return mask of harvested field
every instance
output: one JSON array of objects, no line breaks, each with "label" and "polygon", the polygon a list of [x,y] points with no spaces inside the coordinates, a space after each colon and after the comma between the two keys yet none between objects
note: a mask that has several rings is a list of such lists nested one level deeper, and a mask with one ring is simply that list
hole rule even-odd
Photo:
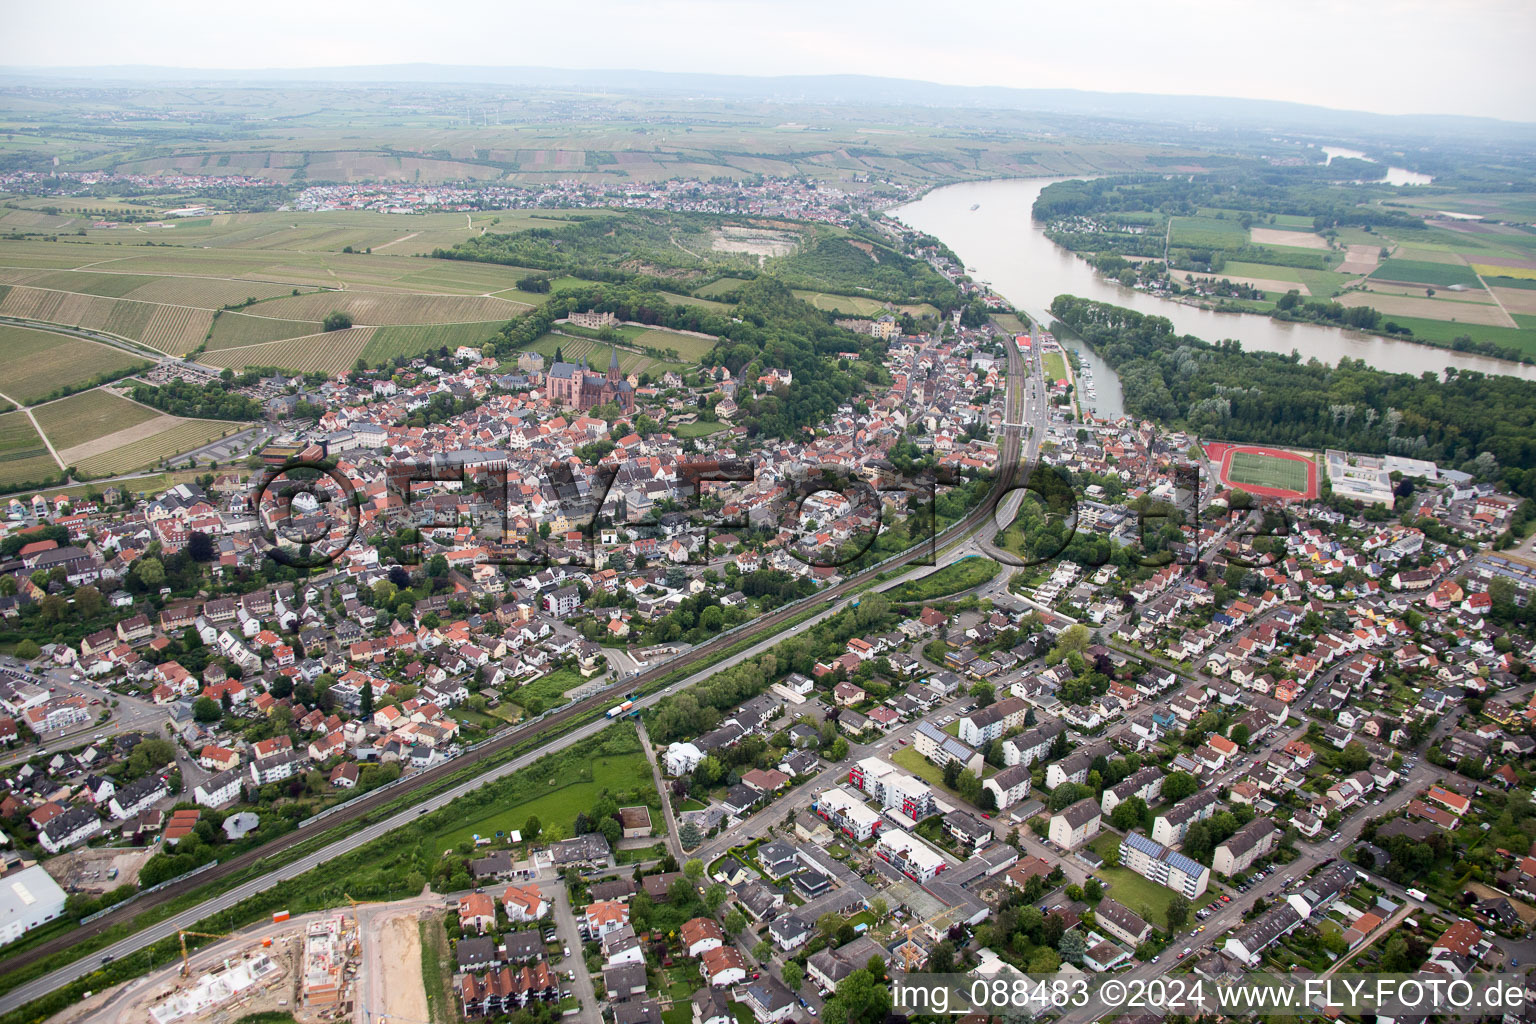
[{"label": "harvested field", "polygon": [[1380,247],[1375,247],[1368,245],[1348,245],[1345,261],[1336,268],[1337,272],[1349,274],[1371,274],[1378,265]]},{"label": "harvested field", "polygon": [[1183,280],[1187,282],[1196,278],[1213,278],[1218,281],[1223,280],[1256,288],[1262,291],[1283,294],[1290,290],[1297,290],[1302,296],[1310,296],[1311,292],[1306,285],[1299,282],[1230,275],[1224,272],[1206,275],[1183,272]]},{"label": "harvested field", "polygon": [[339,310],[349,313],[358,324],[380,326],[394,324],[433,324],[507,320],[531,307],[527,304],[483,296],[402,294],[346,292],[342,293],[323,293],[275,299],[249,308],[247,314],[289,319],[322,320],[331,312]]},{"label": "harvested field", "polygon": [[17,401],[28,404],[42,399],[61,388],[85,383],[101,375],[151,365],[148,361],[108,345],[45,331],[0,325],[0,352],[7,366],[4,385],[4,392]]},{"label": "harvested field", "polygon": [[1294,247],[1327,251],[1330,247],[1327,241],[1315,233],[1304,231],[1294,231],[1263,227],[1252,227],[1249,232],[1253,244]]},{"label": "harvested field", "polygon": [[[1366,291],[1377,294],[1427,298],[1425,286],[1367,279],[1359,286]],[[1492,296],[1485,290],[1444,292],[1445,299],[1463,302],[1476,302],[1492,303]]]},{"label": "harvested field", "polygon": [[1492,293],[1508,312],[1516,314],[1536,315],[1536,289],[1510,288],[1496,288],[1492,289]]},{"label": "harvested field", "polygon": [[1497,305],[1481,302],[1469,302],[1372,293],[1353,292],[1339,297],[1338,301],[1346,307],[1371,306],[1386,316],[1405,316],[1497,327],[1518,327]]},{"label": "harvested field", "polygon": [[39,425],[59,452],[81,446],[97,438],[118,432],[161,415],[157,411],[101,389],[97,389],[36,407],[33,411]]},{"label": "harvested field", "polygon": [[88,457],[78,458],[71,462],[82,476],[91,477],[111,476],[151,466],[173,456],[202,446],[210,441],[242,429],[246,424],[230,421],[162,417],[150,422],[172,421],[168,427]]},{"label": "harvested field", "polygon": [[276,366],[300,373],[323,372],[334,375],[351,369],[378,329],[371,326],[358,326],[343,331],[323,332],[266,343],[226,348],[203,353],[199,360],[213,366],[235,368]]}]

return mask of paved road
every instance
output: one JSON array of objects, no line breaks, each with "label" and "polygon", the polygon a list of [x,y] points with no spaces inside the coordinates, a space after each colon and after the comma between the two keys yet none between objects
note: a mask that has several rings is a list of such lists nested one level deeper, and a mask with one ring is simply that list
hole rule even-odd
[{"label": "paved road", "polygon": [[[200,907],[160,922],[122,940],[101,952],[120,958],[245,899],[355,849],[495,779],[525,767],[538,758],[588,739],[611,723],[600,718],[544,744],[529,753],[310,854],[204,902]],[[1015,346],[1008,344],[1009,370],[1004,416],[1005,424],[999,448],[999,482],[1005,490],[1019,467],[1020,447],[1026,443],[1020,423],[1025,405],[1023,391],[1024,361]],[[93,958],[74,962],[0,996],[0,1014],[9,1011],[90,973],[97,964]],[[636,701],[642,708],[746,660],[759,658],[786,635],[776,633],[658,692]],[[953,527],[955,536],[939,561],[940,567],[959,559],[964,539],[977,530],[996,532],[989,502]],[[844,609],[854,598],[846,596],[828,601],[823,609],[788,632],[798,632]],[[881,590],[937,571],[936,567],[917,565],[881,585]],[[1026,451],[1038,454],[1039,429],[1028,439]],[[762,619],[763,629],[772,624],[772,616]]]}]

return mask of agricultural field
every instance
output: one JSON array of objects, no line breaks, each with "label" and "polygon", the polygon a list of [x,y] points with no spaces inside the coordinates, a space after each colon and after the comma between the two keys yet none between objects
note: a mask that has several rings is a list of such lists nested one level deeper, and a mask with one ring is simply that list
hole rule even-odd
[{"label": "agricultural field", "polygon": [[730,428],[730,424],[725,422],[706,422],[701,421],[670,426],[667,429],[676,436],[682,438],[695,438],[708,436],[725,431]]},{"label": "agricultural field", "polygon": [[0,353],[5,359],[6,370],[0,388],[6,396],[21,404],[29,404],[43,399],[60,389],[80,385],[102,376],[148,367],[150,363],[127,352],[109,345],[54,333],[0,324]]},{"label": "agricultural field", "polygon": [[211,366],[232,368],[238,370],[248,367],[279,367],[298,373],[322,372],[335,375],[351,370],[379,328],[371,326],[355,326],[348,329],[329,332],[322,332],[265,343],[223,348],[201,354],[200,361]]},{"label": "agricultural field", "polygon": [[14,411],[0,415],[0,488],[12,489],[22,484],[45,481],[60,476],[60,466],[49,453],[46,445],[25,412]]},{"label": "agricultural field", "polygon": [[32,411],[39,426],[57,451],[63,453],[97,439],[132,427],[161,415],[158,411],[101,389],[96,389],[35,407]]},{"label": "agricultural field", "polygon": [[1242,246],[1248,237],[1248,231],[1236,220],[1220,219],[1212,217],[1178,217],[1173,219],[1169,243],[1174,247],[1213,248],[1228,248]]},{"label": "agricultural field", "polygon": [[360,355],[371,365],[381,365],[396,357],[413,357],[422,353],[444,347],[452,351],[463,345],[479,348],[495,336],[506,321],[485,321],[436,325],[400,325],[377,328]]},{"label": "agricultural field", "polygon": [[1253,227],[1250,232],[1251,239],[1254,244],[1315,250],[1327,250],[1330,246],[1325,239],[1313,232],[1309,223],[1303,230],[1290,230],[1272,227]]},{"label": "agricultural field", "polygon": [[637,347],[656,349],[664,352],[670,350],[675,351],[681,361],[690,363],[699,361],[715,347],[717,338],[702,338],[661,329],[639,331],[629,342]]},{"label": "agricultural field", "polygon": [[147,436],[79,460],[73,463],[80,477],[96,478],[112,476],[155,465],[169,457],[200,447],[208,442],[243,429],[247,424],[227,421],[163,417],[174,422]]},{"label": "agricultural field", "polygon": [[884,303],[873,298],[800,290],[794,290],[793,294],[816,308],[846,316],[869,317],[877,316],[886,311]]},{"label": "agricultural field", "polygon": [[101,331],[136,341],[169,354],[182,355],[200,345],[212,323],[212,310],[120,299],[74,292],[54,291],[19,285],[10,287],[0,301],[0,315]]},{"label": "agricultural field", "polygon": [[216,317],[206,348],[210,351],[249,346],[317,333],[322,330],[322,323],[318,321],[280,319],[224,310]]},{"label": "agricultural field", "polygon": [[734,290],[747,283],[746,279],[728,277],[724,277],[696,289],[697,294],[703,297],[712,298]]},{"label": "agricultural field", "polygon": [[1451,293],[1445,298],[1439,292],[1436,297],[1353,292],[1341,297],[1338,301],[1344,306],[1369,306],[1378,310],[1383,316],[1394,317],[1404,316],[1438,320],[1468,325],[1513,328],[1517,326],[1501,307],[1487,300],[1487,292],[1464,293],[1482,300],[1461,301],[1452,297],[1460,293]]},{"label": "agricultural field", "polygon": [[[584,359],[599,371],[605,370],[609,364],[611,347],[607,342],[549,332],[535,340],[526,350],[540,353],[552,361],[556,351],[560,351],[567,363]],[[650,372],[654,377],[671,370],[684,370],[687,364],[657,360],[645,354],[619,348],[618,353],[621,371],[626,375]]]},{"label": "agricultural field", "polygon": [[256,304],[246,310],[248,314],[294,320],[322,320],[333,311],[342,311],[351,315],[358,324],[381,326],[396,324],[443,324],[464,322],[507,321],[530,308],[527,304],[487,296],[433,295],[349,291],[317,293],[279,298]]},{"label": "agricultural field", "polygon": [[1461,285],[1471,288],[1477,288],[1481,285],[1472,269],[1464,265],[1390,258],[1382,262],[1372,276],[1373,280],[1395,281],[1437,287],[1448,287],[1454,285]]},{"label": "agricultural field", "polygon": [[694,306],[716,312],[726,312],[733,308],[729,304],[710,299],[672,292],[663,291],[658,294],[678,305]]}]

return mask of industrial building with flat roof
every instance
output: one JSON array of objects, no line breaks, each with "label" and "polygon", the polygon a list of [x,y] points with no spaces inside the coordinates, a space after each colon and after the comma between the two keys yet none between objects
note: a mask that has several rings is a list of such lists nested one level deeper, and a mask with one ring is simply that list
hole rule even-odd
[{"label": "industrial building with flat roof", "polygon": [[65,910],[66,894],[42,867],[34,865],[0,879],[0,944],[12,942],[27,932],[61,916]]}]

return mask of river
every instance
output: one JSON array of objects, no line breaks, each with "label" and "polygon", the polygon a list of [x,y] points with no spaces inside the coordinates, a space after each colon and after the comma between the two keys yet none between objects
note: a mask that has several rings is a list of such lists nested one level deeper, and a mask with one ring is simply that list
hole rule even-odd
[{"label": "river", "polygon": [[[1440,374],[1447,366],[1536,380],[1536,367],[1314,324],[1279,321],[1263,315],[1214,312],[1131,289],[1098,275],[1083,259],[1051,242],[1030,215],[1033,203],[1050,178],[965,183],[936,189],[917,201],[889,211],[896,220],[941,239],[981,281],[987,282],[1012,304],[1037,319],[1049,320],[1047,309],[1056,294],[1069,293],[1169,318],[1177,331],[1213,341],[1229,337],[1240,341],[1245,349],[1299,354],[1332,365],[1341,357],[1364,360],[1370,366],[1393,372]],[[1097,359],[1092,359],[1101,415],[1113,416],[1119,412],[1119,383]]]},{"label": "river", "polygon": [[[1388,166],[1384,182],[1393,186],[1414,186],[1431,184],[1434,180],[1432,176],[1398,167]],[[1373,163],[1377,162],[1361,151],[1339,147],[1323,146],[1322,150],[1326,155],[1325,163],[1331,163],[1335,157],[1351,158]]]}]

